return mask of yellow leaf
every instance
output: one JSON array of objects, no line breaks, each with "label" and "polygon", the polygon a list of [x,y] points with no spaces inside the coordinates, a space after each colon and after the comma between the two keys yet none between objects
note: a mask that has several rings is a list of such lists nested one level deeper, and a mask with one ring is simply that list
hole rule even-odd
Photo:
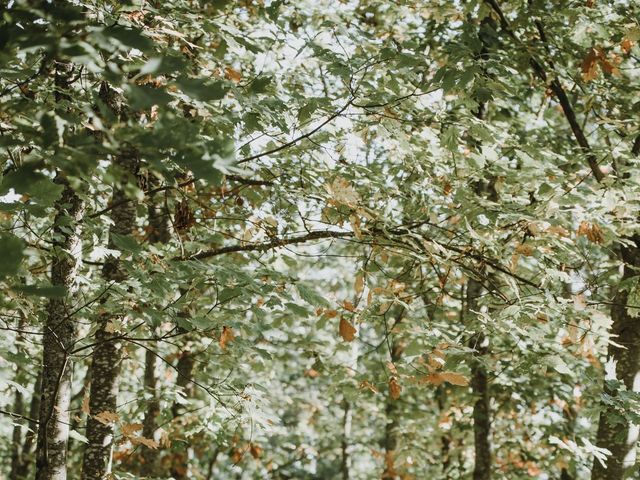
[{"label": "yellow leaf", "polygon": [[226,349],[228,343],[232,342],[235,338],[232,328],[227,326],[223,326],[222,334],[221,335],[219,340],[219,344],[222,349]]},{"label": "yellow leaf", "polygon": [[395,400],[399,399],[401,394],[402,388],[399,383],[396,377],[392,377],[389,381],[389,392],[392,399]]},{"label": "yellow leaf", "polygon": [[365,380],[361,382],[359,386],[360,389],[367,389],[373,393],[375,394],[379,392],[378,391],[375,387],[374,385],[373,385],[369,382]]},{"label": "yellow leaf", "polygon": [[117,413],[109,411],[104,411],[94,415],[94,419],[103,424],[106,425],[113,423],[117,423],[120,419],[119,415]]},{"label": "yellow leaf", "polygon": [[349,342],[353,341],[355,337],[357,331],[350,322],[343,317],[341,317],[339,325],[339,333],[343,340]]}]

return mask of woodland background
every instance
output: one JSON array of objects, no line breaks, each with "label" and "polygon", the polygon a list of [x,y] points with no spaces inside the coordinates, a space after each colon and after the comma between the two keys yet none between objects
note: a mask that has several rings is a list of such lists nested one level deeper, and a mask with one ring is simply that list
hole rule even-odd
[{"label": "woodland background", "polygon": [[640,417],[640,240],[639,219],[640,5],[632,0],[425,1],[331,0],[14,1],[0,1],[0,392],[0,478],[62,480],[67,478],[282,479],[637,479],[635,452]]}]

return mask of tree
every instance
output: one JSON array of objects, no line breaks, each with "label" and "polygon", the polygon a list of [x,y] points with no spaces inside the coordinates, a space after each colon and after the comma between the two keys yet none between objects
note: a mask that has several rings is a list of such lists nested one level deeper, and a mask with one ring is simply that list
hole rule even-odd
[{"label": "tree", "polygon": [[389,478],[630,478],[638,472],[633,459],[640,401],[634,381],[638,368],[638,184],[635,173],[640,147],[637,113],[638,7],[632,2],[506,2],[483,0],[465,2],[307,1],[36,2],[3,2],[0,32],[0,266],[0,323],[1,437],[4,452],[0,473],[11,478]]}]

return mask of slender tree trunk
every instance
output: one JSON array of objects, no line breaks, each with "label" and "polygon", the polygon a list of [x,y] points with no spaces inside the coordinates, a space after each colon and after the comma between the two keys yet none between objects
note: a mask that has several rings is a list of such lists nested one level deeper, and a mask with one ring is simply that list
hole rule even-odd
[{"label": "slender tree trunk", "polygon": [[[156,375],[157,363],[157,357],[152,350],[145,350],[145,359],[144,382],[145,392],[151,396],[146,409],[143,424],[142,436],[146,438],[153,438],[157,427],[156,419],[160,412],[160,405],[157,390],[157,379]],[[170,237],[168,226],[166,209],[158,203],[152,198],[148,211],[149,225],[149,243],[167,243]],[[145,448],[142,452],[143,463],[140,470],[143,476],[152,476],[155,472],[158,456],[158,450],[149,448]],[[152,188],[156,186],[151,177],[150,178],[149,187]]]},{"label": "slender tree trunk", "polygon": [[[176,385],[181,388],[186,398],[193,396],[193,386],[192,381],[195,362],[193,353],[186,349],[181,355],[178,361],[176,368],[178,376],[176,381]],[[178,452],[174,455],[171,467],[171,473],[174,479],[179,480],[189,478],[189,464],[190,450],[185,441],[185,446],[184,451]],[[174,419],[182,414],[183,406],[176,402],[172,407],[172,412]]]},{"label": "slender tree trunk", "polygon": [[[385,413],[387,421],[385,428],[384,440],[385,460],[385,469],[382,476],[382,480],[394,480],[400,476],[395,469],[395,460],[400,437],[399,430],[399,419],[400,415],[399,408],[398,399],[393,399],[388,393],[386,404]],[[391,362],[394,364],[400,361],[404,348],[404,344],[398,340],[394,340],[391,350]]]},{"label": "slender tree trunk", "polygon": [[[442,470],[445,475],[450,465],[450,453],[451,437],[449,432],[443,432],[441,435],[441,448]],[[445,387],[441,385],[437,387],[435,395],[436,397],[438,408],[441,414],[445,411],[445,402],[446,398]]]},{"label": "slender tree trunk", "polygon": [[[491,476],[490,415],[490,399],[487,373],[481,358],[488,353],[487,340],[483,333],[476,333],[469,341],[469,346],[475,350],[472,368],[471,387],[476,400],[474,404],[473,412],[474,426],[473,424],[475,462],[473,474],[473,480],[489,480]],[[466,299],[466,313],[469,318],[477,308],[477,300],[482,293],[482,285],[474,279],[469,279],[467,286]]]},{"label": "slender tree trunk", "polygon": [[[640,392],[640,321],[627,313],[628,289],[618,289],[611,310],[612,325],[611,330],[612,340],[621,346],[610,344],[608,348],[608,357],[616,362],[616,376],[626,387],[628,391]],[[635,465],[636,454],[635,453],[638,436],[638,427],[623,419],[619,419],[619,415],[611,405],[604,405],[600,416],[596,442],[597,446],[611,450],[611,455],[607,461],[606,470],[598,461],[594,461],[591,480],[622,480],[627,469]],[[620,255],[624,263],[622,281],[636,276],[640,265],[640,234],[630,239],[632,245],[620,245]],[[609,395],[616,395],[604,383],[604,392]]]},{"label": "slender tree trunk", "polygon": [[[14,420],[15,423],[12,434],[11,453],[11,464],[9,476],[9,480],[17,480],[20,466],[22,462],[22,424],[23,420],[21,419],[20,421]],[[19,415],[24,415],[24,408],[23,395],[20,391],[16,391],[14,399],[13,412]]]},{"label": "slender tree trunk", "polygon": [[343,432],[341,444],[341,462],[342,480],[349,480],[350,476],[350,461],[348,449],[349,445],[349,438],[351,433],[352,415],[351,406],[348,400],[344,399],[343,402]]},{"label": "slender tree trunk", "polygon": [[37,418],[39,414],[41,395],[41,373],[38,372],[34,385],[33,392],[29,408],[29,418],[31,419],[28,424],[28,428],[26,432],[21,454],[21,461],[17,469],[16,476],[17,479],[26,479],[29,475],[29,471],[33,461],[33,449],[38,427]]},{"label": "slender tree trunk", "polygon": [[[104,478],[111,470],[111,464],[114,436],[113,423],[104,423],[97,419],[95,415],[105,412],[116,412],[117,407],[118,383],[121,366],[121,344],[117,339],[117,333],[111,328],[114,318],[108,314],[99,317],[95,339],[96,345],[93,351],[90,369],[91,382],[89,407],[90,411],[86,434],[88,441],[84,454],[82,472],[82,480],[94,480]],[[138,172],[138,156],[134,149],[127,149],[115,158],[115,164],[119,167],[124,178],[119,185],[115,185],[111,201],[112,208],[111,213],[112,224],[109,234],[109,248],[117,248],[114,242],[114,235],[124,236],[132,234],[135,228],[136,208],[133,202],[129,202],[124,190],[127,184]],[[118,258],[108,257],[103,267],[102,274],[106,281],[121,282],[127,279],[127,275],[121,268]],[[122,97],[104,82],[100,90],[100,97],[118,117],[122,114]]]}]

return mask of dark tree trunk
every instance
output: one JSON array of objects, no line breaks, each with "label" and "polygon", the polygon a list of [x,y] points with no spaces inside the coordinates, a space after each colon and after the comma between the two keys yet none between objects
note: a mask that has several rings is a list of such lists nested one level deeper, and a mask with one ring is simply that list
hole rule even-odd
[{"label": "dark tree trunk", "polygon": [[[82,472],[82,480],[102,479],[110,472],[114,435],[114,423],[103,423],[94,416],[103,412],[116,412],[117,407],[118,383],[121,366],[121,344],[117,339],[117,333],[111,328],[112,317],[104,314],[98,321],[90,371],[91,381],[89,406],[90,410],[86,434],[88,441],[84,454]],[[138,163],[137,152],[128,149],[115,158],[115,165],[119,167],[124,178],[119,185],[115,185],[111,201],[112,208],[111,213],[112,226],[109,233],[109,248],[117,248],[113,240],[115,235],[131,235],[135,229],[136,209],[134,203],[128,200],[123,188],[138,174]],[[102,272],[104,279],[111,282],[123,282],[127,277],[116,257],[109,257],[105,262]],[[122,98],[104,82],[100,91],[101,98],[117,115],[121,114]]]},{"label": "dark tree trunk", "polygon": [[350,476],[350,461],[348,449],[349,445],[349,439],[351,432],[352,417],[351,406],[348,400],[344,399],[343,402],[343,433],[341,443],[341,464],[342,480],[349,480]]},{"label": "dark tree trunk", "polygon": [[[385,429],[383,444],[385,452],[385,469],[382,476],[382,480],[394,480],[400,476],[395,468],[395,462],[400,435],[399,432],[399,419],[400,415],[399,408],[399,399],[392,399],[390,392],[387,396],[385,412],[387,421]],[[400,361],[404,348],[404,344],[398,340],[394,340],[391,349],[391,363],[395,364]]]},{"label": "dark tree trunk", "polygon": [[[193,396],[193,383],[192,383],[195,360],[193,353],[186,349],[181,355],[178,361],[176,368],[178,376],[176,381],[176,385],[181,388],[186,398]],[[185,446],[184,451],[177,452],[173,457],[173,463],[171,466],[171,473],[174,479],[179,480],[189,478],[189,460],[190,452],[188,446],[185,441]],[[179,403],[175,403],[172,407],[172,413],[175,419],[182,414],[183,407]]]},{"label": "dark tree trunk", "polygon": [[[75,343],[76,333],[74,321],[70,316],[66,297],[50,299],[43,335],[43,370],[41,384],[41,399],[39,411],[39,424],[36,459],[36,480],[64,480],[67,476],[66,466],[67,446],[69,431],[69,406],[71,394],[72,370],[69,364],[68,353]],[[83,203],[61,175],[57,175],[56,182],[62,184],[64,188],[62,195],[56,205],[57,211],[54,232],[54,256],[51,275],[51,281],[53,285],[65,288],[69,293],[73,292],[81,254],[80,224],[84,210]]]},{"label": "dark tree trunk", "polygon": [[[625,385],[628,391],[638,391],[640,387],[640,323],[637,318],[632,317],[627,313],[628,290],[618,289],[611,310],[612,325],[611,330],[612,340],[621,347],[609,344],[607,357],[617,362],[616,371],[617,379]],[[635,465],[635,450],[638,434],[637,428],[621,418],[612,406],[603,405],[598,427],[596,445],[611,451],[611,455],[608,459],[606,470],[596,459],[592,471],[592,480],[623,480],[626,470]],[[630,241],[632,245],[621,245],[620,253],[623,263],[623,281],[635,276],[640,268],[640,235],[635,235]],[[611,395],[616,395],[605,384],[604,393]]]},{"label": "dark tree trunk", "polygon": [[[11,451],[11,464],[9,476],[9,480],[17,480],[19,472],[20,466],[22,463],[22,424],[23,420],[21,418],[20,421],[14,419],[14,426],[12,434]],[[14,399],[13,412],[20,416],[24,415],[24,408],[23,395],[20,391],[16,391]]]},{"label": "dark tree trunk", "polygon": [[[153,438],[157,427],[156,419],[160,412],[160,404],[158,399],[156,370],[157,366],[157,355],[151,350],[145,350],[145,357],[144,384],[145,392],[151,396],[146,409],[143,424],[142,436],[146,438]],[[149,225],[149,235],[148,239],[150,243],[165,243],[169,241],[170,236],[168,226],[168,220],[166,209],[152,198],[148,211]],[[149,448],[144,448],[142,452],[143,463],[140,470],[143,476],[152,476],[155,472],[157,464],[158,454],[158,450]],[[157,186],[152,177],[150,177],[149,188]]]},{"label": "dark tree trunk", "polygon": [[[491,476],[490,415],[490,398],[487,373],[481,358],[488,353],[487,340],[482,332],[472,336],[468,345],[475,350],[472,368],[471,387],[476,400],[474,404],[473,413],[474,424],[473,428],[474,436],[474,446],[475,462],[473,474],[473,480],[489,480]],[[477,300],[482,293],[482,285],[474,279],[469,279],[467,286],[466,299],[466,312],[467,316],[473,315],[473,311],[477,310]]]},{"label": "dark tree trunk", "polygon": [[29,471],[33,463],[33,453],[34,441],[36,438],[38,427],[37,419],[39,414],[41,397],[41,374],[39,371],[35,381],[29,409],[29,421],[27,430],[22,448],[20,464],[17,469],[16,478],[21,480],[29,477]]}]

